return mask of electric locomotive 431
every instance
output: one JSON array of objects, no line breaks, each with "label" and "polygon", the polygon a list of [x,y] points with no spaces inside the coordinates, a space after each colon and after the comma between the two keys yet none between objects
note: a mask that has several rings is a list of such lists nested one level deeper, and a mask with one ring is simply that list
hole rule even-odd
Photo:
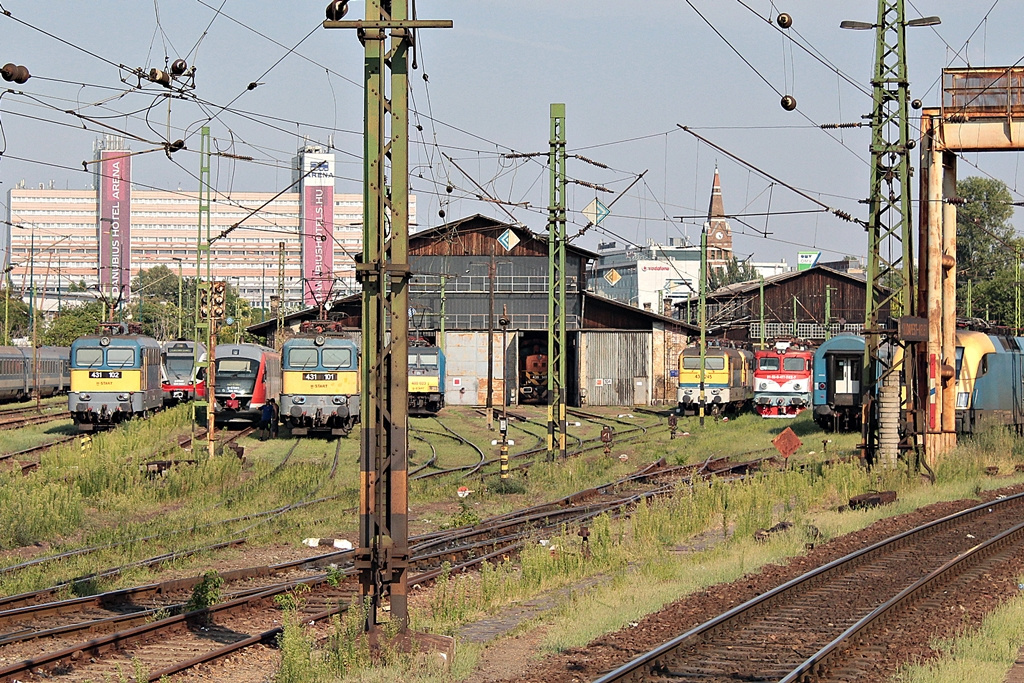
[{"label": "electric locomotive 431", "polygon": [[285,341],[282,351],[283,392],[281,396],[281,419],[294,436],[302,436],[311,432],[329,432],[334,436],[346,436],[360,419],[360,386],[359,349],[352,340],[326,332],[322,334],[297,336]]},{"label": "electric locomotive 431", "polygon": [[811,405],[811,381],[813,352],[785,341],[776,343],[775,348],[755,351],[754,390],[753,406],[755,411],[763,417],[770,418],[792,418]]},{"label": "electric locomotive 431", "polygon": [[260,421],[262,407],[270,398],[277,399],[281,391],[280,355],[272,349],[256,344],[220,344],[216,346],[214,356],[214,403],[215,423],[222,424],[237,422],[255,424]]},{"label": "electric locomotive 431", "polygon": [[[169,406],[182,402],[190,401],[205,395],[204,379],[198,376],[198,369],[196,365],[196,342],[180,340],[164,343],[162,349],[162,385],[164,393],[164,403]],[[206,345],[198,344],[200,359],[206,356]]]},{"label": "electric locomotive 431", "polygon": [[441,349],[422,340],[412,340],[409,345],[408,354],[408,409],[410,415],[435,415],[444,407],[445,357]]},{"label": "electric locomotive 431", "polygon": [[91,431],[108,428],[133,417],[144,417],[163,406],[163,394],[160,377],[160,345],[155,339],[137,334],[128,334],[127,325],[103,325],[103,333],[83,336],[73,342],[71,348],[71,388],[69,392],[69,410],[75,423],[80,431]]},{"label": "electric locomotive 431", "polygon": [[[706,349],[704,369],[705,403],[707,411],[716,415],[723,412],[739,412],[753,396],[752,352],[740,349],[711,347]],[[679,358],[678,404],[681,413],[691,415],[699,411],[700,389],[700,347],[693,346],[684,349]]]}]

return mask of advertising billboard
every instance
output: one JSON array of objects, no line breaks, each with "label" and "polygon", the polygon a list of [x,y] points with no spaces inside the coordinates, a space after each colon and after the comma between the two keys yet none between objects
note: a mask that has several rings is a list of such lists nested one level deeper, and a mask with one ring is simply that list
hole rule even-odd
[{"label": "advertising billboard", "polygon": [[798,253],[797,270],[801,271],[809,269],[815,266],[820,258],[821,252],[819,251],[802,251]]},{"label": "advertising billboard", "polygon": [[131,262],[131,190],[130,186],[131,170],[130,152],[123,150],[100,150],[98,186],[99,217],[98,234],[98,271],[101,288],[116,300],[128,301],[130,297]]},{"label": "advertising billboard", "polygon": [[300,220],[301,240],[301,261],[303,284],[303,303],[308,306],[323,304],[331,293],[334,277],[334,154],[306,152],[300,155],[300,171],[303,175],[300,193],[302,198]]}]

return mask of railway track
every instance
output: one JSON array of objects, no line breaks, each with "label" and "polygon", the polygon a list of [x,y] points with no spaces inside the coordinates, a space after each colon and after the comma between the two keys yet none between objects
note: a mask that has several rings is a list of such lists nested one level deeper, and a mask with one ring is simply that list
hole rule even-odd
[{"label": "railway track", "polygon": [[893,537],[811,571],[690,630],[598,679],[598,683],[610,683],[658,680],[698,680],[710,683],[743,680],[766,680],[790,683],[801,681],[849,681],[861,679],[876,662],[879,632],[900,631],[900,619],[921,619],[908,608],[936,593],[950,591],[1012,556],[1024,553],[1024,523],[1020,523],[1024,493],[973,507]]},{"label": "railway track", "polygon": [[[135,658],[149,670],[150,680],[223,656],[255,643],[273,641],[280,632],[280,612],[274,597],[295,590],[300,584],[310,587],[303,597],[302,619],[316,622],[344,610],[357,589],[351,564],[354,551],[341,551],[303,560],[225,573],[225,602],[184,614],[188,594],[202,578],[198,577],[149,585],[87,597],[55,601],[56,587],[0,600],[0,661],[16,662],[0,669],[0,681],[23,680],[35,671],[62,676],[62,680],[100,680],[114,673],[118,665],[127,670]],[[598,488],[588,489],[561,499],[492,518],[474,526],[429,533],[409,539],[414,571],[409,584],[425,585],[439,576],[446,562],[461,570],[488,559],[512,555],[537,536],[585,524],[600,514],[618,516],[628,512],[643,499],[671,493],[680,478],[701,476],[709,471],[706,466],[668,467],[661,461]],[[317,573],[329,563],[339,567],[326,573]]]},{"label": "railway track", "polygon": [[19,411],[15,414],[0,415],[0,429],[17,429],[29,426],[70,419],[69,413],[65,410],[57,412],[42,413],[33,408]]}]

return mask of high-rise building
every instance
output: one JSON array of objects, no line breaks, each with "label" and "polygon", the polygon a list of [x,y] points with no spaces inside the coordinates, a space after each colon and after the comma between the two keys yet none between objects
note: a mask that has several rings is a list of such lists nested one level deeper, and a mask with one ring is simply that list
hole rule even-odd
[{"label": "high-rise building", "polygon": [[[196,246],[199,227],[199,200],[197,191],[144,190],[132,185],[128,155],[115,144],[104,144],[98,151],[98,179],[94,190],[59,190],[42,184],[30,189],[23,182],[8,192],[8,223],[0,233],[0,265],[11,265],[12,288],[26,297],[34,284],[39,296],[53,298],[72,284],[128,296],[128,283],[142,270],[162,265],[189,278],[196,276]],[[255,306],[269,308],[270,297],[278,292],[279,244],[285,244],[285,307],[291,311],[312,303],[309,291],[329,292],[332,297],[359,292],[354,273],[354,257],[362,251],[363,195],[333,193],[333,155],[302,148],[297,159],[328,165],[330,179],[318,177],[319,185],[303,182],[300,192],[250,192],[214,193],[211,204],[211,233],[215,238],[234,224],[239,226],[214,242],[211,252],[213,276],[238,288],[242,297]],[[304,214],[305,191],[312,199]],[[415,217],[415,197],[410,199],[411,216]],[[115,162],[118,198],[114,199]]]}]

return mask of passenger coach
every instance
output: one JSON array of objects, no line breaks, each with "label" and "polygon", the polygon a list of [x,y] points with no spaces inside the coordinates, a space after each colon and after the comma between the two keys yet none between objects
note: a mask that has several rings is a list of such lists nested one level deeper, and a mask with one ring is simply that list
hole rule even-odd
[{"label": "passenger coach", "polygon": [[125,334],[126,328],[111,328],[123,334],[100,334],[83,336],[73,342],[71,348],[71,388],[69,394],[69,410],[80,432],[109,428],[132,417],[144,417],[163,406],[163,393],[161,383],[160,345],[154,338],[133,334]]},{"label": "passenger coach", "polygon": [[40,397],[47,397],[66,392],[70,386],[69,347],[40,347],[34,353],[32,348],[7,346],[0,348],[0,401],[19,401],[34,397],[37,391]]},{"label": "passenger coach", "polygon": [[[163,343],[162,351],[162,383],[165,405],[174,405],[180,402],[186,402],[205,395],[204,377],[200,376],[200,369],[196,365],[196,342],[184,340]],[[199,360],[204,360],[206,355],[206,345],[199,344]]]}]

